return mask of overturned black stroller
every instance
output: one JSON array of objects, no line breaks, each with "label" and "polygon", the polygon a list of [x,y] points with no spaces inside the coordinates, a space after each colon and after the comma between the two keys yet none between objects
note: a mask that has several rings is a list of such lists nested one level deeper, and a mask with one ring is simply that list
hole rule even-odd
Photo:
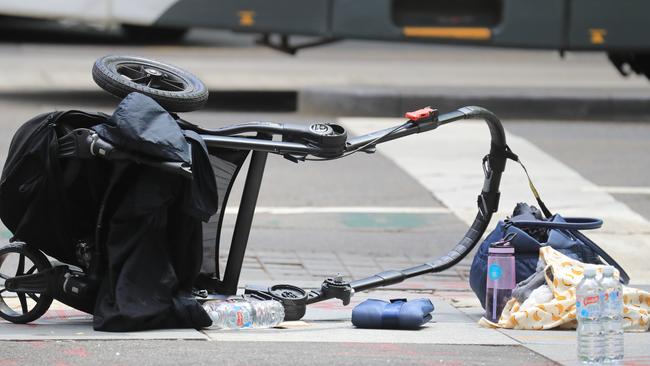
[{"label": "overturned black stroller", "polygon": [[[308,304],[338,297],[346,305],[355,292],[398,283],[405,279],[450,268],[464,258],[479,241],[498,205],[500,178],[508,158],[517,159],[506,145],[504,131],[497,116],[479,107],[465,107],[442,115],[430,107],[406,114],[406,121],[394,127],[350,139],[341,125],[317,123],[308,126],[258,122],[238,124],[208,131],[179,117],[176,113],[199,109],[207,99],[207,90],[196,77],[178,68],[142,58],[118,56],[100,57],[93,69],[93,78],[102,88],[123,99],[114,116],[76,111],[57,112],[37,117],[25,124],[15,135],[0,186],[0,217],[13,234],[12,243],[0,249],[0,317],[15,323],[26,323],[42,317],[54,299],[95,316],[95,329],[117,331],[171,327],[205,327],[211,322],[198,303],[214,294],[235,295],[268,153],[279,155],[293,162],[337,159],[360,151],[372,154],[378,144],[417,133],[425,132],[454,121],[473,118],[484,119],[490,127],[491,143],[489,154],[483,159],[484,184],[477,201],[479,209],[474,222],[456,246],[444,256],[411,268],[387,271],[349,282],[337,277],[326,279],[318,289],[309,291],[288,284],[244,289],[250,295],[283,302],[287,320],[301,319]],[[231,187],[249,155],[250,161],[225,270],[219,268],[218,256],[222,222]],[[144,207],[133,207],[145,195]],[[1,272],[3,268],[11,268],[10,273]]]}]

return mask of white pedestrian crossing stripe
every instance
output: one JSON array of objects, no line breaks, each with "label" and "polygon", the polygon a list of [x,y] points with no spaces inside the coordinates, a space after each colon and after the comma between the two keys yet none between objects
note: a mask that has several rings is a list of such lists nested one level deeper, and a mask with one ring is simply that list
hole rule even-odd
[{"label": "white pedestrian crossing stripe", "polygon": [[[507,143],[526,165],[542,197],[551,210],[566,216],[585,216],[604,219],[603,229],[586,233],[626,269],[636,284],[650,284],[650,269],[646,258],[650,250],[650,222],[608,193],[608,189],[602,189],[565,164],[546,153],[525,139],[507,132]],[[378,151],[393,161],[432,193],[459,218],[469,224],[473,221],[476,211],[476,198],[482,188],[483,176],[480,159],[489,151],[490,139],[487,127],[482,121],[463,121],[440,127],[434,131],[388,142],[380,145]],[[499,212],[493,217],[502,219],[509,215],[517,202],[535,203],[522,170],[518,165],[509,162],[502,179]],[[342,118],[338,120],[353,134],[357,135],[396,125],[396,119],[368,118]]]},{"label": "white pedestrian crossing stripe", "polygon": [[[328,207],[298,206],[296,207],[256,207],[255,212],[257,214],[285,215],[306,214],[353,213],[376,214],[448,214],[452,211],[445,207],[387,207],[365,206],[350,206]],[[226,207],[225,215],[236,215],[238,212],[238,207]]]}]

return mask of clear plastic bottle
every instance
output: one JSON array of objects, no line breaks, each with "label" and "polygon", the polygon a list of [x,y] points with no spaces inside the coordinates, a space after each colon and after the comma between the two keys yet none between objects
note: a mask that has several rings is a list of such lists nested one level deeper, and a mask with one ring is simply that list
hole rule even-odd
[{"label": "clear plastic bottle", "polygon": [[254,312],[253,323],[253,327],[258,328],[267,328],[276,326],[283,322],[285,314],[283,305],[279,301],[271,300],[262,301],[258,300],[248,300],[252,303]]},{"label": "clear plastic bottle", "polygon": [[620,282],[613,277],[614,271],[613,267],[609,266],[604,269],[603,276],[600,283],[602,290],[602,294],[601,298],[602,304],[602,311],[601,320],[604,335],[605,343],[604,362],[608,362],[613,363],[622,361],[624,354],[624,334],[622,322],[623,301],[622,300],[622,286]]},{"label": "clear plastic bottle", "polygon": [[274,327],[281,323],[284,319],[284,307],[280,302],[273,300],[265,300],[263,301],[250,298],[230,298],[232,299],[217,301],[208,301],[202,305],[214,323],[209,327],[215,329],[232,329],[263,328]]},{"label": "clear plastic bottle", "polygon": [[584,269],[584,276],[582,280],[578,285],[576,292],[576,317],[578,322],[577,335],[577,355],[579,360],[584,363],[599,363],[603,360],[604,350],[604,342],[601,323],[601,303],[600,299],[601,291],[601,287],[599,283],[596,279],[596,269],[592,267]]}]

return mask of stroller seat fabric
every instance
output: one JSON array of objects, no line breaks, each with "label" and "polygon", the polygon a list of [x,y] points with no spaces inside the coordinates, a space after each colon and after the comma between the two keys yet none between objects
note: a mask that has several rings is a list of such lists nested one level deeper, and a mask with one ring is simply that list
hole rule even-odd
[{"label": "stroller seat fabric", "polygon": [[[152,99],[140,94],[131,94],[124,99],[113,116],[72,111],[41,115],[27,122],[14,136],[0,182],[0,217],[16,238],[63,262],[87,269],[77,256],[76,242],[85,241],[102,248],[101,275],[98,284],[88,297],[72,301],[64,294],[55,294],[58,300],[94,315],[94,329],[106,331],[130,331],[160,328],[202,328],[212,324],[209,316],[192,296],[193,285],[201,269],[203,252],[202,224],[217,211],[218,197],[216,184],[207,150],[199,135],[180,129],[175,119]],[[65,173],[74,158],[58,158],[57,137],[61,137],[62,125],[68,129],[91,128],[117,148],[150,159],[192,163],[192,179],[151,167],[130,162],[120,163],[124,168],[117,169],[115,163],[96,158],[80,161],[73,175]],[[106,202],[100,231],[95,231],[104,197]]]}]

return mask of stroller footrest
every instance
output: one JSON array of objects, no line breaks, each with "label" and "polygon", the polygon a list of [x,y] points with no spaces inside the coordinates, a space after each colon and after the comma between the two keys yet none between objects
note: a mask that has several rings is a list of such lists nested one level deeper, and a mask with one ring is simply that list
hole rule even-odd
[{"label": "stroller footrest", "polygon": [[68,270],[67,266],[56,266],[58,267],[49,268],[37,273],[18,276],[10,278],[5,281],[5,288],[9,291],[23,293],[38,293],[51,292],[55,280],[61,273],[69,271]]}]

